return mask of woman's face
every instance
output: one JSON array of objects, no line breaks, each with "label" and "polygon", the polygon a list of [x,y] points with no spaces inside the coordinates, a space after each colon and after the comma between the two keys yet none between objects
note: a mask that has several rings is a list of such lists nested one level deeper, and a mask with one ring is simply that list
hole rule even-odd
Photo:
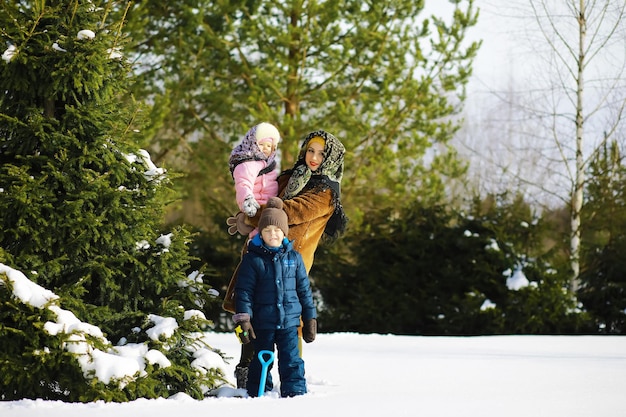
[{"label": "woman's face", "polygon": [[305,162],[307,166],[311,171],[315,172],[323,162],[324,158],[323,154],[324,148],[322,144],[315,142],[309,144],[305,156]]}]

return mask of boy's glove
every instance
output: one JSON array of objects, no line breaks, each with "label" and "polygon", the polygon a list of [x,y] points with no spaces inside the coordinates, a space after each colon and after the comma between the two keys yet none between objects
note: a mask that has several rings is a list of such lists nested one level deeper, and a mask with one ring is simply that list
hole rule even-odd
[{"label": "boy's glove", "polygon": [[256,200],[255,200],[254,196],[250,194],[250,195],[246,196],[246,197],[243,203],[242,208],[243,212],[249,217],[254,217],[257,211],[260,207],[260,206]]},{"label": "boy's glove", "polygon": [[239,323],[235,329],[236,333],[240,340],[242,344],[246,344],[250,343],[251,339],[256,339],[254,331],[250,321],[244,321]]},{"label": "boy's glove", "polygon": [[303,338],[306,343],[310,343],[314,341],[317,333],[317,323],[316,319],[310,319],[306,321],[305,321],[303,325],[303,329],[302,334]]},{"label": "boy's glove", "polygon": [[233,316],[233,320],[237,325],[235,329],[236,334],[239,338],[242,344],[249,344],[251,339],[256,339],[256,337],[252,326],[250,322],[250,315],[246,313],[238,313]]},{"label": "boy's glove", "polygon": [[229,227],[227,232],[231,235],[238,233],[245,236],[249,234],[254,228],[253,226],[246,224],[245,220],[246,218],[245,214],[239,211],[236,215],[227,218],[226,222]]}]

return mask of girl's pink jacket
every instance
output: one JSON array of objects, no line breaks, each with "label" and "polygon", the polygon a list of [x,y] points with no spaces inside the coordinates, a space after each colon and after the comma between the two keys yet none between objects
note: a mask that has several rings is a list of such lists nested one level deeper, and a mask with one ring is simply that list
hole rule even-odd
[{"label": "girl's pink jacket", "polygon": [[233,177],[235,182],[236,200],[239,208],[241,211],[245,198],[251,193],[259,204],[265,204],[270,197],[278,196],[278,184],[277,182],[278,170],[275,170],[258,177],[258,173],[267,166],[267,161],[254,160],[238,164],[233,171]]}]

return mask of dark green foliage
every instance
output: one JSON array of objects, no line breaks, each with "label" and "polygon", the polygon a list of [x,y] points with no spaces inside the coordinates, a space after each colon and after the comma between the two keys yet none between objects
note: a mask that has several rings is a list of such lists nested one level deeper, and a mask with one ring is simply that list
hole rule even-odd
[{"label": "dark green foliage", "polygon": [[482,312],[492,314],[498,326],[493,328],[493,333],[538,334],[552,334],[577,333],[585,330],[585,316],[576,310],[575,302],[566,291],[568,284],[570,270],[562,251],[567,238],[566,234],[559,231],[560,223],[552,219],[550,215],[538,216],[520,195],[510,196],[506,194],[495,196],[491,195],[484,199],[475,199],[470,212],[471,216],[493,232],[499,246],[509,248],[516,262],[512,270],[503,272],[505,276],[511,276],[516,270],[524,275],[531,285],[513,291],[507,290],[504,297],[497,302],[494,310]]},{"label": "dark green foliage", "polygon": [[585,226],[582,252],[581,287],[578,293],[578,298],[592,317],[596,332],[610,334],[626,334],[626,259],[624,255],[626,248],[626,172],[623,163],[623,157],[616,143],[611,143],[603,148],[591,165],[591,174],[587,189],[588,199],[585,203],[582,214]]},{"label": "dark green foliage", "polygon": [[[475,216],[462,215],[438,206],[425,208],[415,204],[399,211],[382,211],[365,220],[366,230],[362,235],[347,238],[345,243],[350,249],[350,256],[337,256],[329,251],[321,251],[312,273],[315,285],[320,291],[323,302],[319,327],[323,331],[389,332],[398,334],[459,335],[512,333],[559,333],[576,331],[577,316],[570,314],[571,304],[563,290],[566,283],[565,274],[554,274],[545,262],[529,258],[533,251],[528,242],[538,241],[538,227],[531,224],[528,212],[516,212],[516,204],[476,212]],[[507,288],[507,281],[516,271],[524,273],[531,285],[515,291]],[[491,308],[484,304],[487,300],[496,306]]]},{"label": "dark green foliage", "polygon": [[[391,217],[393,213],[381,213],[369,222],[367,232],[348,244],[354,245],[354,262],[340,265],[340,277],[330,279],[323,272],[315,274],[315,281],[322,294],[325,308],[320,323],[322,331],[343,330],[348,329],[361,332],[388,332],[400,334],[452,334],[473,333],[472,329],[462,328],[469,309],[478,312],[483,300],[469,295],[478,287],[489,289],[490,297],[502,298],[501,271],[514,263],[501,252],[483,250],[489,243],[489,236],[484,234],[480,237],[472,235],[485,230],[473,230],[469,236],[464,235],[465,230],[454,224],[452,216],[440,207],[427,208],[413,207],[395,218]],[[468,276],[466,263],[474,259],[480,254],[486,254],[481,262],[475,264],[473,273]]]},{"label": "dark green foliage", "polygon": [[623,254],[626,249],[626,239],[620,235],[597,252],[593,258],[589,259],[585,269],[581,274],[582,285],[578,295],[585,308],[593,318],[596,332],[610,334],[626,334],[626,261]]}]

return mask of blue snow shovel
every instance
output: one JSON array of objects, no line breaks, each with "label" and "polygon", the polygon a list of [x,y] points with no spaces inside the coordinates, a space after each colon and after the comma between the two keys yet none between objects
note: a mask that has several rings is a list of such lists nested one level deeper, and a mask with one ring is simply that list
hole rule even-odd
[{"label": "blue snow shovel", "polygon": [[[259,387],[258,396],[259,397],[263,396],[265,389],[269,365],[273,362],[274,358],[274,352],[267,350],[262,350],[258,352],[258,358],[262,366],[261,371],[261,375]],[[268,359],[264,359],[264,355],[269,355]]]}]

